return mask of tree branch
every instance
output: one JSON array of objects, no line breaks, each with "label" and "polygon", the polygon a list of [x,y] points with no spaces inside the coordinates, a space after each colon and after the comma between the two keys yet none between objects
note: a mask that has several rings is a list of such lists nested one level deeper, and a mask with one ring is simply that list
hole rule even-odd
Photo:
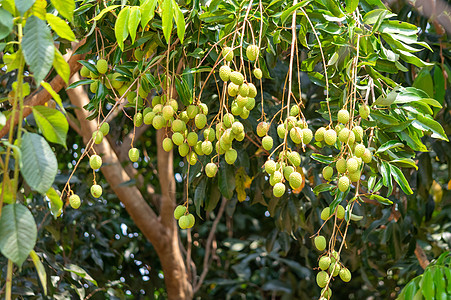
[{"label": "tree branch", "polygon": [[420,265],[423,269],[427,269],[426,268],[430,263],[424,251],[421,247],[417,241],[415,250],[414,252],[420,264]]}]

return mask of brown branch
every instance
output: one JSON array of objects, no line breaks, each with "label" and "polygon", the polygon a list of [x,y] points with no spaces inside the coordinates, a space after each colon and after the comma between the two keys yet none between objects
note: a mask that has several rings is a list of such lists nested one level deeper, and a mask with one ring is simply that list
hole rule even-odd
[{"label": "brown branch", "polygon": [[414,252],[419,262],[420,266],[424,269],[426,269],[426,268],[430,263],[424,251],[418,243],[417,241],[415,250]]},{"label": "brown branch", "polygon": [[[53,97],[43,88],[39,89],[24,99],[24,107],[23,114],[24,118],[29,115],[30,115],[32,111],[31,106],[43,105]],[[85,55],[83,54],[74,54],[69,58],[68,62],[70,69],[70,78],[81,69],[82,65],[78,63],[78,60],[82,60]],[[58,93],[65,85],[64,81],[58,74],[50,83],[54,91]],[[10,125],[11,115],[7,121],[4,127],[0,131],[0,138],[4,137],[9,131]],[[84,39],[75,46],[75,52],[78,48],[84,44],[86,39]],[[15,118],[14,126],[18,125],[19,113],[18,111]]]}]

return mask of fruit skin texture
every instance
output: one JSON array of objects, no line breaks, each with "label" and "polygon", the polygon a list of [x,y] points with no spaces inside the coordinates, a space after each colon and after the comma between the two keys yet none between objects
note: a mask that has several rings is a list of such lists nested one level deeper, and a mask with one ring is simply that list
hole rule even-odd
[{"label": "fruit skin texture", "polygon": [[340,158],[336,163],[336,168],[339,173],[345,173],[347,169],[346,162],[347,161],[343,158]]},{"label": "fruit skin texture", "polygon": [[302,129],[303,137],[303,142],[304,144],[308,144],[312,141],[313,137],[313,134],[311,130],[307,128],[303,128],[305,129]]},{"label": "fruit skin texture", "polygon": [[163,141],[162,144],[163,149],[167,152],[170,152],[173,148],[173,143],[171,139],[171,138],[166,137]]},{"label": "fruit skin texture", "polygon": [[264,166],[265,167],[265,171],[269,174],[273,174],[276,170],[276,164],[273,160],[270,160],[266,161],[266,162]]},{"label": "fruit skin texture", "polygon": [[268,151],[272,149],[273,145],[273,141],[272,137],[268,136],[265,136],[262,140],[262,145],[264,149]]},{"label": "fruit skin texture", "polygon": [[235,84],[232,81],[230,84],[229,82],[227,89],[229,96],[234,97],[238,95],[239,89],[239,85]]},{"label": "fruit skin texture", "polygon": [[369,119],[368,118],[370,114],[370,108],[365,104],[364,104],[359,107],[359,113],[361,117],[361,118],[365,119]]},{"label": "fruit skin texture", "polygon": [[331,261],[330,257],[326,256],[322,256],[319,261],[319,265],[320,269],[324,271],[328,269],[331,263]]},{"label": "fruit skin texture", "polygon": [[369,149],[366,149],[364,152],[364,154],[362,156],[363,161],[366,163],[370,163],[372,160],[372,155]]},{"label": "fruit skin texture", "polygon": [[244,80],[244,76],[240,73],[236,71],[233,71],[230,76],[230,80],[233,81],[231,82],[239,86],[243,84]]},{"label": "fruit skin texture", "polygon": [[212,164],[211,162],[207,164],[205,168],[206,175],[211,178],[215,176],[217,172],[217,167],[213,162]]},{"label": "fruit skin texture", "polygon": [[90,158],[90,165],[93,170],[95,170],[99,169],[102,165],[102,160],[100,156],[98,155],[92,155]]},{"label": "fruit skin texture", "polygon": [[362,157],[366,149],[364,145],[362,144],[357,144],[355,147],[354,152],[355,156],[359,158],[360,157]]},{"label": "fruit skin texture", "polygon": [[296,189],[300,187],[302,183],[302,176],[301,174],[297,172],[294,172],[290,174],[289,178],[289,182],[290,186],[294,189]]},{"label": "fruit skin texture", "polygon": [[340,270],[339,273],[340,278],[345,282],[349,282],[351,279],[351,272],[346,268],[344,268]]},{"label": "fruit skin texture", "polygon": [[139,158],[139,150],[136,148],[131,148],[129,151],[129,157],[132,162],[137,162]]},{"label": "fruit skin texture", "polygon": [[337,117],[338,117],[338,121],[343,124],[347,124],[349,122],[350,116],[348,111],[344,109],[343,109],[339,111]]},{"label": "fruit skin texture", "polygon": [[359,165],[358,162],[355,158],[349,158],[347,161],[346,166],[349,173],[353,173],[357,171]]},{"label": "fruit skin texture", "polygon": [[[340,263],[332,263],[329,268],[329,273],[331,273],[331,275],[335,277],[336,276],[338,275],[341,268],[339,264]],[[333,270],[333,274],[332,272]]]},{"label": "fruit skin texture", "polygon": [[323,168],[322,172],[323,178],[327,181],[328,181],[332,178],[333,174],[333,168],[329,166],[325,166],[327,167]]},{"label": "fruit skin texture", "polygon": [[319,251],[323,251],[326,248],[327,244],[326,240],[324,236],[318,235],[320,236],[315,237],[314,242],[315,246]]},{"label": "fruit skin texture", "polygon": [[233,49],[229,47],[224,47],[222,51],[222,54],[225,60],[228,61],[232,61],[234,56]]},{"label": "fruit skin texture", "polygon": [[83,77],[88,77],[90,76],[90,72],[88,68],[85,66],[83,66],[80,71],[80,75]]},{"label": "fruit skin texture", "polygon": [[349,188],[350,182],[349,178],[346,176],[341,176],[338,182],[338,187],[341,192],[344,192]]},{"label": "fruit skin texture", "polygon": [[78,195],[74,194],[69,197],[69,202],[72,208],[77,209],[80,207],[81,203],[80,197]]},{"label": "fruit skin texture", "polygon": [[96,185],[91,186],[91,189],[90,190],[93,197],[98,198],[102,195],[102,188],[101,186],[96,184]]},{"label": "fruit skin texture", "polygon": [[338,219],[343,219],[345,215],[345,210],[343,206],[339,205],[338,205],[336,209],[336,215]]},{"label": "fruit skin texture", "polygon": [[262,77],[262,73],[261,69],[257,68],[253,70],[253,72],[254,76],[258,79],[261,79]]},{"label": "fruit skin texture", "polygon": [[323,141],[324,139],[325,134],[326,130],[324,127],[320,127],[320,129],[319,127],[315,133],[315,140],[319,142]]},{"label": "fruit skin texture", "polygon": [[269,129],[269,124],[265,122],[260,122],[257,126],[257,135],[260,137],[262,137],[266,135]]},{"label": "fruit skin texture", "polygon": [[219,70],[219,74],[220,78],[224,81],[228,81],[230,78],[231,70],[229,66],[225,65],[222,65]]},{"label": "fruit skin texture", "polygon": [[316,281],[319,287],[324,288],[329,280],[329,276],[327,272],[323,271],[321,271],[317,274],[316,279]]},{"label": "fruit skin texture", "polygon": [[326,132],[324,134],[324,139],[326,143],[326,144],[330,145],[334,145],[337,139],[337,133],[332,129],[328,129],[330,130],[326,130]]},{"label": "fruit skin texture", "polygon": [[134,115],[134,124],[136,127],[140,127],[141,126],[143,122],[143,118],[142,113],[139,112]]},{"label": "fruit skin texture", "polygon": [[246,50],[246,54],[247,58],[251,61],[255,61],[258,57],[259,51],[259,49],[257,45],[249,45]]},{"label": "fruit skin texture", "polygon": [[348,128],[344,128],[341,130],[340,131],[338,135],[338,139],[340,140],[340,142],[344,143],[348,141],[350,134],[350,130]]},{"label": "fruit skin texture", "polygon": [[165,120],[169,120],[173,117],[174,113],[174,111],[173,107],[169,105],[165,105],[163,108],[162,113],[163,117]]},{"label": "fruit skin texture", "polygon": [[101,133],[105,136],[109,133],[110,127],[108,123],[106,122],[104,122],[100,127],[99,129]]},{"label": "fruit skin texture", "polygon": [[174,215],[175,219],[179,220],[181,216],[182,217],[185,214],[187,210],[185,206],[183,205],[179,205],[175,208],[174,213]]},{"label": "fruit skin texture", "polygon": [[249,92],[247,96],[250,98],[252,98],[256,97],[257,93],[257,90],[254,84],[250,83],[247,84],[249,88]]},{"label": "fruit skin texture", "polygon": [[189,224],[190,224],[190,220],[189,220],[188,216],[184,216],[186,215],[182,216],[181,216],[178,221],[179,226],[181,229],[185,229],[188,228]]},{"label": "fruit skin texture", "polygon": [[94,140],[95,145],[96,144],[100,144],[101,143],[103,139],[103,135],[102,132],[98,131],[94,131],[92,136]]},{"label": "fruit skin texture", "polygon": [[237,151],[234,149],[230,149],[226,151],[225,155],[225,159],[228,164],[232,164],[236,161],[237,157]]},{"label": "fruit skin texture", "polygon": [[195,219],[194,215],[190,214],[187,215],[189,222],[187,228],[191,228],[193,227],[195,223]]},{"label": "fruit skin texture", "polygon": [[107,72],[108,68],[108,62],[104,59],[99,59],[96,64],[96,67],[99,73],[101,74],[105,74]]},{"label": "fruit skin texture", "polygon": [[273,194],[275,197],[279,197],[283,196],[284,193],[286,188],[284,184],[279,182],[280,183],[276,183],[273,188]]},{"label": "fruit skin texture", "polygon": [[321,216],[320,216],[322,220],[327,220],[330,216],[330,207],[327,207],[323,209],[321,213]]}]

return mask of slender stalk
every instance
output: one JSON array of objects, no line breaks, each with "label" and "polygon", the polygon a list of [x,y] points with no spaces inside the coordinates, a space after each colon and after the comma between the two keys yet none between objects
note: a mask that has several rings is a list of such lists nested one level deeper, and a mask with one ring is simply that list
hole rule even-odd
[{"label": "slender stalk", "polygon": [[11,300],[12,281],[13,267],[13,263],[12,261],[8,259],[7,275],[6,284],[5,296],[5,300]]}]

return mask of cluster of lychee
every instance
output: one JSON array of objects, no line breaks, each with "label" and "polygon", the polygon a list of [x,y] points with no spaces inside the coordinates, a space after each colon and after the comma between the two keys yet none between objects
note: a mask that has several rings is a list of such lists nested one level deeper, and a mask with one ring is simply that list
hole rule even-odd
[{"label": "cluster of lychee", "polygon": [[[326,252],[320,257],[318,265],[320,270],[317,275],[316,278],[317,285],[322,288],[321,295],[322,299],[328,299],[332,296],[332,292],[328,285],[331,278],[338,275],[345,282],[349,282],[351,279],[351,273],[340,261],[340,257],[337,251],[332,250]],[[345,216],[345,211],[344,206],[338,205],[333,213],[330,208],[331,207],[326,207],[321,213],[321,219],[326,221],[332,216],[336,216],[337,219],[343,219]],[[327,242],[325,237],[321,235],[317,235],[314,240],[315,247],[320,251],[324,251],[327,247]]]},{"label": "cluster of lychee", "polygon": [[[323,168],[322,173],[324,179],[329,181],[334,179],[334,166],[337,171],[338,189],[342,192],[346,192],[352,182],[358,182],[361,177],[361,171],[364,163],[370,163],[372,160],[372,152],[363,144],[364,138],[364,131],[361,126],[353,126],[351,130],[349,127],[353,123],[350,119],[349,111],[345,109],[341,109],[337,114],[337,118],[339,123],[334,129],[330,128],[320,127],[315,134],[315,140],[319,142],[324,141],[327,145],[334,146],[337,142],[346,146],[338,158],[331,164]],[[361,105],[359,109],[359,114],[364,119],[368,118],[370,111],[369,107],[365,105]]]},{"label": "cluster of lychee", "polygon": [[179,205],[175,208],[174,212],[174,216],[178,221],[178,223],[181,229],[185,229],[194,227],[195,221],[195,216],[188,212],[187,206],[183,205]]}]

